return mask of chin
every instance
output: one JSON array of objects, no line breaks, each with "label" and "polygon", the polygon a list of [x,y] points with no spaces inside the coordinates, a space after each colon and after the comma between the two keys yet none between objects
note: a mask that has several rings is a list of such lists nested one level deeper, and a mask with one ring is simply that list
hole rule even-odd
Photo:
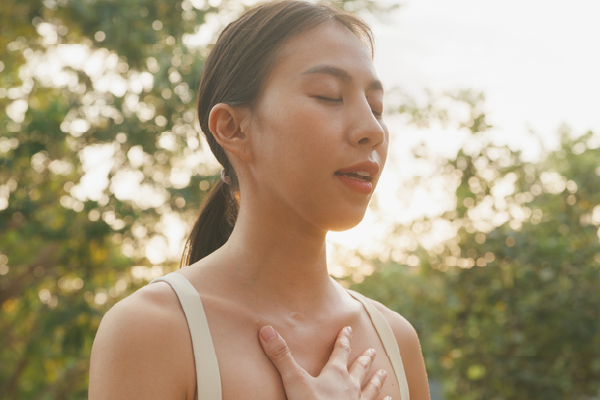
[{"label": "chin", "polygon": [[339,232],[348,230],[353,228],[357,226],[363,220],[364,214],[363,212],[362,214],[354,218],[350,218],[349,219],[347,215],[346,218],[342,219],[341,218],[335,221],[332,221],[329,225],[328,231]]},{"label": "chin", "polygon": [[360,204],[343,204],[330,202],[324,207],[313,207],[309,213],[305,214],[312,225],[323,231],[328,231],[339,232],[348,230],[357,226],[364,218],[368,207],[368,203]]}]

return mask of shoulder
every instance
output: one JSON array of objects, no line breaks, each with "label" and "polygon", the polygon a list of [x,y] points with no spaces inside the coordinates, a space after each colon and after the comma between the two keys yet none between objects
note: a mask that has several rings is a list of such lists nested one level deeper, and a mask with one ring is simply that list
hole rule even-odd
[{"label": "shoulder", "polygon": [[176,295],[166,283],[159,282],[144,287],[118,303],[106,313],[100,325],[96,338],[99,346],[105,338],[113,345],[135,345],[135,347],[157,344],[168,339],[173,335],[178,335],[186,321]]},{"label": "shoulder", "polygon": [[417,332],[409,321],[397,312],[391,310],[379,302],[371,299],[368,299],[375,307],[386,319],[393,331],[401,350],[404,348],[414,350],[415,346],[416,346],[420,354],[420,345]]},{"label": "shoulder", "polygon": [[399,347],[410,392],[411,400],[426,400],[430,399],[428,380],[418,335],[411,323],[398,313],[391,310],[382,304],[374,300],[368,299],[384,317],[391,327]]},{"label": "shoulder", "polygon": [[115,305],[103,318],[93,344],[90,367],[90,399],[161,398],[189,398],[189,390],[193,397],[195,387],[189,388],[190,384],[195,382],[190,338],[186,320],[177,297],[168,284],[159,282],[144,287]]}]

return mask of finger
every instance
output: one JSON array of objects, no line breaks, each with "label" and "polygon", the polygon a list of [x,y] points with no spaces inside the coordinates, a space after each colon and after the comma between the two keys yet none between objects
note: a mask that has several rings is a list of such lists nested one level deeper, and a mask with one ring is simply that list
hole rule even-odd
[{"label": "finger", "polygon": [[259,332],[260,341],[264,351],[276,368],[280,374],[284,383],[299,377],[303,371],[295,361],[284,339],[274,330],[272,326],[264,326]]},{"label": "finger", "polygon": [[350,367],[349,372],[350,376],[362,387],[376,355],[375,350],[373,349],[369,349],[354,361]]},{"label": "finger", "polygon": [[361,393],[361,400],[375,400],[379,394],[384,383],[387,377],[387,373],[383,370],[379,370],[378,372],[373,375],[371,379],[363,389]]},{"label": "finger", "polygon": [[351,327],[347,326],[341,330],[335,342],[333,351],[327,364],[325,368],[329,366],[334,365],[342,366],[347,369],[349,355],[351,350],[350,345],[350,339],[352,335],[352,331]]}]

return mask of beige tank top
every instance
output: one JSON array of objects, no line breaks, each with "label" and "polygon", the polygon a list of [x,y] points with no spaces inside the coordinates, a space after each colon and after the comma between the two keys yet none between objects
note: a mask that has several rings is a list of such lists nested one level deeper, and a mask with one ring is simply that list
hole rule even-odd
[{"label": "beige tank top", "polygon": [[[151,283],[162,281],[168,283],[173,289],[178,297],[186,317],[192,340],[193,350],[196,366],[198,400],[222,400],[221,382],[218,363],[206,317],[199,294],[190,282],[181,274],[174,272],[160,278],[154,279]],[[372,322],[393,368],[399,387],[401,395],[401,400],[409,400],[409,390],[399,349],[393,332],[387,321],[365,296],[348,289],[348,293],[358,301],[362,303]]]}]

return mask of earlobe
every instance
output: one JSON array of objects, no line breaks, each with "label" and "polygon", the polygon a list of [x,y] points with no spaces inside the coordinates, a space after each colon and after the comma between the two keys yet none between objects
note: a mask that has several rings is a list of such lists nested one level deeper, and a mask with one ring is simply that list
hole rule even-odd
[{"label": "earlobe", "polygon": [[215,139],[223,149],[241,159],[247,160],[249,156],[248,148],[248,137],[242,128],[242,122],[246,113],[239,109],[224,103],[218,103],[212,109],[209,116],[209,129]]}]

